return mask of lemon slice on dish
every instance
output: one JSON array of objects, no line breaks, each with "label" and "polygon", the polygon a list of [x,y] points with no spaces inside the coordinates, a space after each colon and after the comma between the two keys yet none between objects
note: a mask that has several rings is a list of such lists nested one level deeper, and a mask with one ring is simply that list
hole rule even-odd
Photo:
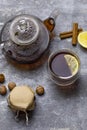
[{"label": "lemon slice on dish", "polygon": [[82,47],[87,48],[87,31],[85,31],[81,32],[78,36],[78,41],[79,43]]},{"label": "lemon slice on dish", "polygon": [[72,75],[75,75],[77,73],[79,66],[79,64],[77,60],[74,56],[67,54],[64,56],[68,65]]}]

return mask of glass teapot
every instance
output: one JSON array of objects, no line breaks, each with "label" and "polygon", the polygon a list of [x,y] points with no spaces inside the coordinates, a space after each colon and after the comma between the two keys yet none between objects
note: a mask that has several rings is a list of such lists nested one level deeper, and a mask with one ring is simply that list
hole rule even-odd
[{"label": "glass teapot", "polygon": [[19,63],[31,63],[36,61],[44,52],[48,47],[49,45],[49,40],[50,42],[52,32],[55,26],[55,19],[57,15],[57,10],[56,13],[53,12],[50,17],[43,21],[38,18],[38,17],[31,15],[25,14],[17,16],[7,22],[3,27],[1,33],[1,43],[3,43],[3,49],[2,49],[5,56],[10,59]]}]

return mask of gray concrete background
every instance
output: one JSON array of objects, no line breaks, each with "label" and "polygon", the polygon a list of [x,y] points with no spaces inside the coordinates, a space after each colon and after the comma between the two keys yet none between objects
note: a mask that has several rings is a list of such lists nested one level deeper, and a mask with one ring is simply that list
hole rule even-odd
[{"label": "gray concrete background", "polygon": [[[50,46],[51,52],[62,49],[63,48],[68,48],[72,50],[76,53],[77,53],[80,58],[81,62],[81,72],[78,81],[73,85],[77,87],[73,91],[69,92],[60,91],[58,87],[49,79],[47,72],[47,61],[44,65],[37,69],[32,71],[22,71],[17,69],[7,62],[5,58],[2,54],[0,49],[0,73],[4,73],[6,77],[6,80],[5,85],[7,85],[9,81],[13,81],[17,83],[17,85],[26,84],[30,85],[35,90],[36,87],[40,84],[45,87],[45,91],[46,91],[44,96],[40,97],[36,95],[36,107],[34,111],[35,112],[29,113],[29,126],[25,126],[25,117],[20,116],[20,122],[16,122],[14,119],[14,113],[8,108],[7,103],[7,96],[9,93],[4,97],[0,95],[0,130],[57,130],[60,128],[68,128],[71,130],[86,130],[87,128],[87,68],[87,50],[82,48],[81,48],[79,44],[75,47],[74,48],[71,44],[71,39],[62,40],[62,41],[57,37],[55,37]],[[42,20],[48,17],[52,11],[56,8],[58,8],[60,13],[59,17],[56,20],[56,25],[55,30],[56,34],[60,34],[58,33],[63,31],[70,30],[71,30],[73,21],[74,22],[78,22],[79,23],[79,27],[81,27],[85,30],[87,30],[87,1],[85,0],[63,0],[65,1],[57,0],[20,0],[22,1],[16,0],[0,0],[0,30],[2,27],[3,23],[4,23],[10,18],[15,15],[23,13],[27,13],[35,15],[42,19]]]}]

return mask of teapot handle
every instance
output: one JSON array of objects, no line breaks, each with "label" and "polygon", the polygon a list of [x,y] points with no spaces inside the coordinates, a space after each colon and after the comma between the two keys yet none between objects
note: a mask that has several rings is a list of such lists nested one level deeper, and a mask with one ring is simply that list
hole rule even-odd
[{"label": "teapot handle", "polygon": [[44,24],[47,28],[50,33],[54,30],[55,26],[55,21],[59,13],[58,9],[54,9],[56,10],[53,10],[49,17],[43,21]]}]

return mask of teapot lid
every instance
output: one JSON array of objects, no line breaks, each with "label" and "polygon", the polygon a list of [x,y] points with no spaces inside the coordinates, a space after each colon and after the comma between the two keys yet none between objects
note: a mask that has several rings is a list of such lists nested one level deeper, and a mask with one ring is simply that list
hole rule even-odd
[{"label": "teapot lid", "polygon": [[28,45],[34,42],[35,42],[38,37],[39,33],[39,26],[37,21],[33,16],[25,15],[20,15],[22,16],[17,16],[12,22],[10,26],[10,31],[9,29],[10,35],[10,37],[13,42],[19,45]]}]

